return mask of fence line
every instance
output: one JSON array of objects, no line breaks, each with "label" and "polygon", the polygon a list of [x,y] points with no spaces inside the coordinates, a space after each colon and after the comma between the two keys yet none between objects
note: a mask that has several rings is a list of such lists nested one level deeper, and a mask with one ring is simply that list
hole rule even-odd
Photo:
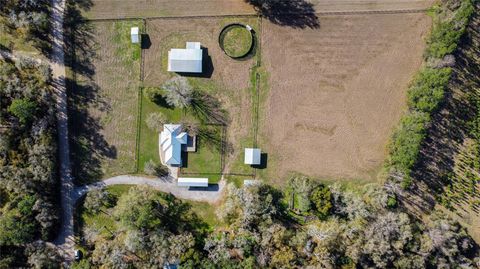
[{"label": "fence line", "polygon": [[[241,17],[245,18],[254,17],[261,17],[268,18],[258,13],[247,13],[245,14],[220,14],[216,15],[212,14],[200,15],[189,15],[167,16],[136,17],[127,17],[129,16],[106,18],[87,18],[86,21],[97,22],[108,21],[131,20],[151,20],[174,19],[185,19],[192,18],[190,19],[213,18],[220,18]],[[388,14],[420,13],[428,11],[425,7],[420,9],[412,9],[370,10],[357,10],[335,11],[325,11],[309,13],[285,13],[275,14],[278,16],[297,16],[306,15],[304,16],[315,15],[327,16],[330,15],[349,15]]]}]

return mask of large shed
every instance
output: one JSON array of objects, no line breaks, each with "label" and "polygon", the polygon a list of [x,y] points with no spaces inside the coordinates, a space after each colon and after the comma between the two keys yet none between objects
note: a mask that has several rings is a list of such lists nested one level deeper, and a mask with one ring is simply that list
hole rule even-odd
[{"label": "large shed", "polygon": [[200,42],[186,42],[186,49],[171,49],[168,53],[168,72],[191,73],[202,73],[203,59],[203,53]]},{"label": "large shed", "polygon": [[182,187],[208,187],[208,178],[184,178],[180,177],[177,182],[177,186]]}]

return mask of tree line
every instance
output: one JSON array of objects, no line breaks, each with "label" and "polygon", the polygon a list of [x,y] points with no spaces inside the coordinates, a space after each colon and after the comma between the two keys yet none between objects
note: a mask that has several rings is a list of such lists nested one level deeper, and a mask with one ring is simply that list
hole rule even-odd
[{"label": "tree line", "polygon": [[157,268],[167,265],[178,265],[182,268],[472,268],[480,265],[478,249],[465,230],[455,221],[438,212],[423,222],[418,221],[391,204],[389,191],[376,185],[355,192],[344,188],[337,184],[329,186],[317,183],[305,177],[296,177],[291,180],[290,186],[305,186],[298,194],[302,201],[297,203],[299,208],[319,216],[302,222],[292,215],[289,191],[282,191],[260,182],[239,188],[232,184],[228,185],[225,199],[217,209],[217,215],[221,223],[216,227],[207,227],[186,204],[169,195],[157,192],[146,187],[133,187],[111,204],[105,205],[102,201],[110,200],[97,197],[109,195],[106,190],[97,190],[87,195],[84,209],[95,214],[99,208],[106,209],[115,222],[116,230],[109,233],[87,226],[83,231],[88,251],[87,257],[73,268]]},{"label": "tree line", "polygon": [[48,66],[38,64],[26,59],[20,59],[14,62],[0,61],[0,251],[0,267],[9,268],[37,264],[48,262],[50,258],[56,259],[57,255],[44,255],[46,251],[53,253],[53,249],[43,242],[53,238],[58,222],[57,180],[56,163],[56,126],[54,106],[55,102],[49,84],[52,77]]}]

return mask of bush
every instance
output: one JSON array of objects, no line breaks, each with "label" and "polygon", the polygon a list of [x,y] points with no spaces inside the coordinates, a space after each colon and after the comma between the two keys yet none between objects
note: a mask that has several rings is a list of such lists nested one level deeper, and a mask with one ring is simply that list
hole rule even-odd
[{"label": "bush", "polygon": [[389,164],[394,166],[406,175],[409,175],[411,169],[415,163],[419,154],[421,144],[426,134],[426,125],[429,121],[429,116],[425,113],[416,112],[405,115],[401,121],[400,126],[394,133],[392,141],[389,146],[390,156]]},{"label": "bush", "polygon": [[331,212],[332,206],[332,196],[329,187],[324,185],[319,185],[313,189],[310,199],[312,203],[314,206],[316,215],[321,219],[323,219],[327,217]]},{"label": "bush", "polygon": [[451,68],[445,68],[438,69],[428,68],[424,68],[418,75],[408,93],[408,104],[411,109],[429,113],[435,111],[444,96],[444,90],[451,76]]},{"label": "bush", "polygon": [[158,88],[154,87],[145,87],[143,91],[145,95],[151,102],[158,103],[159,99],[163,99],[162,92],[162,90]]},{"label": "bush", "polygon": [[167,118],[164,114],[160,112],[155,112],[157,113],[150,113],[145,121],[147,125],[148,128],[153,131],[160,132],[163,130],[163,125],[167,123],[168,119]]},{"label": "bush", "polygon": [[33,116],[34,117],[37,106],[35,102],[25,99],[15,99],[8,108],[8,112],[17,117],[22,124],[24,124],[32,120]]},{"label": "bush", "polygon": [[163,176],[167,176],[169,172],[167,167],[161,164],[159,164],[150,159],[149,161],[145,162],[144,167],[144,172],[148,175],[161,177]]}]

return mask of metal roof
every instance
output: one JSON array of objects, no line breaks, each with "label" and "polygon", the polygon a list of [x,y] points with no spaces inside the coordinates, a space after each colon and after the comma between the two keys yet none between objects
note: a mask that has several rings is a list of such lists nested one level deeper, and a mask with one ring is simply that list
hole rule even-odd
[{"label": "metal roof", "polygon": [[203,53],[199,42],[187,42],[186,49],[171,49],[168,53],[168,71],[173,72],[200,73],[202,73]]},{"label": "metal roof", "polygon": [[185,132],[181,132],[181,125],[177,124],[164,124],[164,130],[160,133],[159,142],[159,147],[163,154],[161,153],[162,159],[165,164],[178,166],[182,164],[181,153],[182,145],[187,143],[187,135]]},{"label": "metal roof", "polygon": [[245,158],[244,160],[245,164],[254,165],[260,165],[261,163],[261,150],[257,148],[245,148]]}]

